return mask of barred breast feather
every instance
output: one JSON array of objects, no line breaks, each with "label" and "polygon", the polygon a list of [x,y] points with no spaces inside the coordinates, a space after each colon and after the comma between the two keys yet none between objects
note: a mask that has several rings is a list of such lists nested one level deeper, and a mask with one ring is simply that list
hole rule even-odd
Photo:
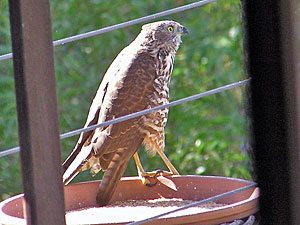
[{"label": "barred breast feather", "polygon": [[[156,60],[156,76],[152,85],[153,85],[154,92],[149,96],[149,103],[148,108],[151,108],[169,103],[169,86],[171,75],[173,68],[174,55],[165,51],[159,50],[154,57]],[[165,145],[165,139],[164,128],[166,125],[168,117],[168,107],[149,114],[143,115],[143,125],[140,130],[145,133],[145,137],[144,142],[148,150],[153,154],[159,150],[163,150]]]}]

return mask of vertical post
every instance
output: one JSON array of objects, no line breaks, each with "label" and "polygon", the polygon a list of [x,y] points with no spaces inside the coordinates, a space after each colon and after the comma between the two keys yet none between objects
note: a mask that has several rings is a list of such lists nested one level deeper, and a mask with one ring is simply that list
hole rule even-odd
[{"label": "vertical post", "polygon": [[9,6],[14,70],[18,120],[21,163],[22,167],[23,187],[26,203],[26,215],[28,224],[37,224],[41,225],[58,224],[65,224],[63,187],[61,179],[61,175],[62,171],[61,167],[60,146],[57,109],[54,64],[53,54],[50,9],[48,0],[9,0]]},{"label": "vertical post", "polygon": [[293,7],[293,0],[242,0],[245,18],[246,38],[246,61],[248,73],[252,79],[250,88],[253,134],[253,146],[255,154],[256,162],[257,181],[260,188],[260,204],[261,224],[299,224],[300,218],[300,200],[299,196],[300,184],[300,127],[299,122],[300,118],[299,109],[300,104],[299,93],[300,83],[299,76],[297,72],[297,57],[296,30]]}]

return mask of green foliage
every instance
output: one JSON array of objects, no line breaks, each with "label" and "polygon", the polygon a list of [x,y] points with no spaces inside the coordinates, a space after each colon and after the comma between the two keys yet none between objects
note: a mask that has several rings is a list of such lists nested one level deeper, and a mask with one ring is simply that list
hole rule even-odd
[{"label": "green foliage", "polygon": [[[174,164],[181,174],[195,174],[218,175],[250,179],[247,166],[248,157],[242,153],[243,145],[247,140],[244,106],[244,87],[228,91],[174,107],[170,109],[169,119],[166,129],[166,153]],[[244,79],[242,43],[242,27],[240,3],[238,0],[221,0],[216,3],[165,17],[156,20],[171,19],[177,21],[186,26],[190,30],[190,35],[183,37],[183,42],[176,56],[169,97],[173,100],[199,93],[208,90],[236,81]],[[54,48],[60,132],[62,133],[82,127],[85,121],[89,107],[104,73],[119,51],[131,42],[138,33],[142,24],[138,24],[130,27],[60,46]],[[70,0],[62,1],[52,0],[51,5],[53,40],[59,39],[148,15],[193,2],[180,0],[174,1],[159,1],[155,0],[143,1],[132,0],[128,1],[110,1],[92,0],[86,1]],[[18,145],[16,111],[12,63],[11,59],[0,62],[0,86],[1,90],[0,101],[1,112],[0,121],[0,149],[4,150]],[[18,153],[0,159],[0,198],[4,198],[22,191],[20,165]],[[7,1],[0,1],[0,55],[11,52],[10,42],[9,21]],[[140,150],[141,159],[146,170],[153,170],[165,167],[158,156],[151,156]],[[78,137],[62,140],[62,161],[70,153]],[[93,178],[87,172],[83,172],[74,181],[99,179],[100,175]],[[136,175],[135,165],[131,160],[125,175],[130,176]]]}]

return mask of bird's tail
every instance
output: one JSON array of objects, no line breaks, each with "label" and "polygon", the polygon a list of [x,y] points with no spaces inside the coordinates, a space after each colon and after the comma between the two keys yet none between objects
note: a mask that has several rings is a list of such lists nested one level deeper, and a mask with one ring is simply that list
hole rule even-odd
[{"label": "bird's tail", "polygon": [[101,206],[107,205],[113,194],[122,176],[125,171],[129,161],[130,157],[125,160],[123,155],[124,151],[117,151],[111,161],[108,168],[105,172],[98,190],[97,197],[96,199],[98,204]]},{"label": "bird's tail", "polygon": [[107,205],[111,198],[119,182],[127,167],[128,163],[130,159],[135,153],[139,147],[142,143],[144,138],[135,133],[137,131],[133,128],[133,134],[130,135],[129,138],[125,138],[125,142],[123,144],[127,148],[120,148],[116,151],[112,157],[107,169],[105,171],[101,182],[98,190],[96,199],[98,204],[101,206]]}]

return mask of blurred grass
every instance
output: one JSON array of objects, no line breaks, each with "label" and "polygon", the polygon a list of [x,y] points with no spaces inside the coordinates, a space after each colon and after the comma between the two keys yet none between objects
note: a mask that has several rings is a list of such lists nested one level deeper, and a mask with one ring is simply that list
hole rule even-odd
[{"label": "blurred grass", "polygon": [[[248,158],[241,150],[247,141],[246,123],[244,105],[245,89],[242,87],[171,108],[166,129],[166,153],[181,174],[201,174],[226,176],[250,179],[248,167]],[[243,52],[241,10],[240,2],[236,0],[221,0],[215,3],[159,19],[157,20],[169,19],[178,21],[189,29],[191,35],[183,37],[183,41],[175,60],[175,65],[171,81],[170,94],[171,101],[208,90],[246,78],[243,69]],[[139,32],[142,24],[133,26],[54,48],[60,133],[83,127],[89,107],[104,73],[119,51],[129,44]],[[91,0],[87,1],[69,0],[63,1],[51,0],[53,40],[59,39],[126,21],[193,2],[181,0],[171,1],[160,1],[156,0],[142,1],[133,0],[127,1],[118,0],[114,1]],[[18,141],[12,60],[0,61],[0,86],[1,90],[0,101],[1,112],[0,121],[0,150],[7,149],[18,145]],[[22,191],[20,164],[18,153],[0,159],[0,198],[4,199]],[[0,55],[11,52],[8,9],[7,1],[0,1]],[[146,170],[165,168],[158,156],[151,156],[140,150],[141,159]],[[62,160],[66,158],[71,151],[78,137],[62,140]],[[77,177],[75,181],[98,179],[102,176],[91,177],[88,172],[84,172]],[[135,165],[131,159],[125,175],[130,176],[136,175]]]}]

